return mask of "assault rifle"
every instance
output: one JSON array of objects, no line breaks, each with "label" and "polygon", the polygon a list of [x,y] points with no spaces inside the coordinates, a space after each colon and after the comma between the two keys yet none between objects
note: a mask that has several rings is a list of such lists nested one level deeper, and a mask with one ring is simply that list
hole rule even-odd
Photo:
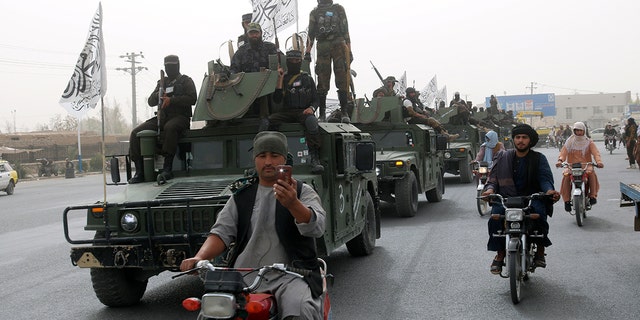
[{"label": "assault rifle", "polygon": [[380,80],[383,86],[385,85],[384,80],[384,79],[378,70],[372,62],[370,59],[370,62],[373,68]]},{"label": "assault rifle", "polygon": [[158,109],[156,113],[157,121],[157,125],[158,129],[157,130],[158,138],[160,137],[161,125],[162,124],[161,119],[163,111],[163,100],[166,96],[165,83],[165,75],[164,70],[161,70],[160,73],[159,87],[158,94]]}]

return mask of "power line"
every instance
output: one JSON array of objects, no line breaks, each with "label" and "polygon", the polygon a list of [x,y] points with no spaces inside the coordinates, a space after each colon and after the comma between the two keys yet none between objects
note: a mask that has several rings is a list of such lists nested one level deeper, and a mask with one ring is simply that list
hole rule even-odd
[{"label": "power line", "polygon": [[131,74],[132,82],[132,127],[136,128],[137,122],[137,118],[136,95],[136,77],[135,77],[137,73],[143,70],[149,70],[145,67],[139,67],[135,65],[141,62],[136,62],[136,58],[139,57],[144,58],[142,52],[138,53],[132,53],[128,53],[119,57],[122,58],[127,58],[128,60],[124,62],[131,62],[131,67],[121,68],[117,68],[115,69],[127,72]]}]

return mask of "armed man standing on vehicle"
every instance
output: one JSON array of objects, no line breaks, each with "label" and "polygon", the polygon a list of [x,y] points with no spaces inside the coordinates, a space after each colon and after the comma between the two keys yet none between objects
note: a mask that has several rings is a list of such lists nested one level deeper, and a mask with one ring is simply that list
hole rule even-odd
[{"label": "armed man standing on vehicle", "polygon": [[319,156],[320,140],[318,120],[314,114],[318,104],[315,84],[312,77],[308,73],[301,71],[302,53],[298,50],[291,50],[286,53],[286,58],[287,72],[285,73],[283,69],[279,68],[279,78],[273,98],[275,103],[283,102],[283,111],[272,114],[269,118],[269,122],[273,125],[286,122],[298,122],[305,126],[306,141],[309,151],[313,173],[320,173],[324,171],[324,167],[320,163]]},{"label": "armed man standing on vehicle", "polygon": [[294,179],[289,182],[278,179],[276,166],[285,164],[288,151],[286,136],[280,132],[264,131],[255,135],[253,147],[253,154],[257,179],[235,193],[227,202],[220,212],[205,242],[195,256],[182,261],[180,267],[182,271],[191,270],[199,260],[210,260],[220,255],[234,242],[235,246],[229,265],[233,267],[259,267],[276,263],[284,263],[289,266],[313,270],[312,275],[303,279],[287,274],[282,276],[268,273],[264,275],[270,280],[261,282],[258,292],[272,292],[276,298],[279,313],[282,319],[322,319],[322,283],[314,240],[324,235],[326,214],[319,197],[312,187]]},{"label": "armed man standing on vehicle", "polygon": [[[515,148],[499,152],[491,170],[482,196],[493,194],[499,194],[506,197],[519,196],[524,196],[539,192],[543,192],[552,196],[553,202],[559,201],[560,194],[554,190],[553,174],[545,156],[538,152],[531,150],[539,140],[537,132],[530,126],[526,124],[518,124],[512,131],[512,137]],[[552,214],[552,204],[537,200],[532,200],[533,212],[540,214],[539,218],[532,220],[533,229],[539,232],[544,238],[531,238],[537,245],[537,251],[534,260],[535,265],[542,268],[546,268],[545,247],[550,246],[551,242],[548,237],[549,226],[547,222],[547,216]],[[487,246],[488,251],[498,251],[491,264],[490,271],[494,274],[500,274],[503,268],[506,251],[504,238],[492,236],[505,228],[503,220],[488,219],[488,226],[489,240]],[[497,205],[492,205],[492,214],[504,214],[504,207]]]},{"label": "armed man standing on vehicle", "polygon": [[132,184],[143,182],[144,178],[143,160],[140,149],[140,140],[136,135],[143,130],[161,131],[162,153],[164,157],[163,171],[159,174],[166,180],[173,179],[172,167],[177,148],[179,137],[190,128],[190,119],[192,115],[191,106],[197,102],[197,94],[195,85],[192,79],[188,76],[180,73],[179,57],[175,55],[169,55],[164,58],[164,64],[166,75],[163,84],[160,80],[148,99],[149,106],[158,106],[160,103],[159,90],[164,87],[164,92],[159,109],[156,116],[139,125],[131,131],[129,142],[130,146],[129,150],[130,156],[136,167],[136,173],[128,182]]},{"label": "armed man standing on vehicle", "polygon": [[318,80],[317,88],[320,114],[319,115],[320,121],[326,121],[326,97],[330,87],[332,60],[335,79],[342,116],[342,122],[350,122],[348,105],[349,101],[348,93],[350,77],[349,68],[352,58],[347,16],[343,7],[338,4],[334,4],[332,0],[318,0],[318,6],[311,11],[309,19],[307,46],[305,52],[305,60],[311,61],[310,53],[315,41],[317,40],[317,58],[315,70]]},{"label": "armed man standing on vehicle", "polygon": [[[262,31],[261,26],[257,23],[253,22],[248,24],[246,33],[248,41],[236,51],[231,60],[230,69],[230,73],[251,72],[259,72],[263,68],[269,68],[269,55],[273,55],[277,54],[279,50],[274,43],[263,41],[262,36]],[[269,113],[269,96],[267,95],[256,99],[253,105],[260,117],[260,123],[258,131],[263,131],[268,129],[269,123],[268,119]]]},{"label": "armed man standing on vehicle", "polygon": [[383,86],[380,87],[373,92],[373,97],[389,97],[397,95],[394,89],[395,83],[397,83],[398,82],[394,76],[389,76],[382,80]]}]

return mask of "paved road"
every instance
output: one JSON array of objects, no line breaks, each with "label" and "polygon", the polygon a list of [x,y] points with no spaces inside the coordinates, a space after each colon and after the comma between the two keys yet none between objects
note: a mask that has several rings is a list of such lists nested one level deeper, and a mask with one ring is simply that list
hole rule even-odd
[{"label": "paved road", "polygon": [[[606,167],[598,172],[602,185],[599,200],[581,229],[558,203],[554,217],[550,219],[552,247],[548,248],[548,268],[537,270],[525,287],[523,301],[515,307],[510,301],[508,280],[490,274],[488,268],[493,255],[486,251],[486,218],[479,217],[475,210],[475,185],[459,183],[456,177],[446,176],[447,189],[443,202],[430,204],[422,196],[417,216],[410,218],[397,218],[387,205],[382,220],[382,235],[372,256],[352,259],[342,247],[326,260],[335,279],[331,292],[334,319],[493,319],[497,318],[600,319],[635,319],[640,311],[640,255],[640,234],[633,231],[633,208],[619,208],[619,181],[639,183],[640,171],[626,169],[625,154],[621,150],[611,155],[603,155]],[[130,308],[108,308],[99,303],[92,290],[88,271],[70,266],[69,247],[63,236],[61,218],[64,207],[102,199],[102,175],[20,182],[13,196],[0,195],[0,217],[4,222],[0,227],[0,278],[3,288],[0,298],[0,319],[195,319],[195,315],[181,309],[180,300],[201,293],[201,285],[191,277],[171,281],[168,273],[152,278],[141,305]],[[558,151],[541,149],[553,163]],[[73,225],[82,228],[83,219],[73,219]],[[559,189],[560,170],[553,169]],[[117,192],[122,187],[108,187],[109,193]]]}]

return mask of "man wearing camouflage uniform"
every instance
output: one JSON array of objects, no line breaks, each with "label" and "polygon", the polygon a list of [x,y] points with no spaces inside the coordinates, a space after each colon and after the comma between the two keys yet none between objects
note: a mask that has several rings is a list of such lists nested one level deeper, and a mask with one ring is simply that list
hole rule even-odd
[{"label": "man wearing camouflage uniform", "polygon": [[444,127],[436,120],[430,117],[425,110],[424,104],[418,99],[418,94],[414,87],[410,87],[406,89],[406,97],[403,102],[403,115],[409,124],[425,124],[431,127],[439,134],[447,136],[448,140],[451,141],[456,139],[460,136],[457,134],[450,135]]},{"label": "man wearing camouflage uniform", "polygon": [[[246,34],[248,41],[236,51],[231,60],[230,69],[230,73],[249,72],[259,72],[261,68],[269,68],[269,55],[275,54],[279,51],[275,44],[263,40],[261,26],[257,23],[249,23]],[[254,103],[254,108],[258,108],[260,123],[258,131],[263,131],[267,129],[269,125],[268,117],[269,115],[269,96],[264,96],[256,99]]]},{"label": "man wearing camouflage uniform", "polygon": [[383,81],[383,86],[373,91],[373,97],[386,97],[395,96],[396,94],[394,90],[395,83],[397,83],[398,82],[395,77],[391,76],[387,76]]},{"label": "man wearing camouflage uniform", "polygon": [[310,12],[307,44],[304,58],[310,62],[310,53],[316,39],[317,41],[317,59],[315,69],[318,80],[317,87],[321,122],[326,119],[326,97],[330,87],[331,71],[331,65],[333,61],[333,70],[335,77],[335,84],[338,90],[338,97],[341,109],[343,122],[350,122],[348,105],[349,101],[348,90],[350,79],[349,68],[352,58],[348,22],[344,8],[338,4],[334,4],[332,0],[318,0],[318,6]]}]

